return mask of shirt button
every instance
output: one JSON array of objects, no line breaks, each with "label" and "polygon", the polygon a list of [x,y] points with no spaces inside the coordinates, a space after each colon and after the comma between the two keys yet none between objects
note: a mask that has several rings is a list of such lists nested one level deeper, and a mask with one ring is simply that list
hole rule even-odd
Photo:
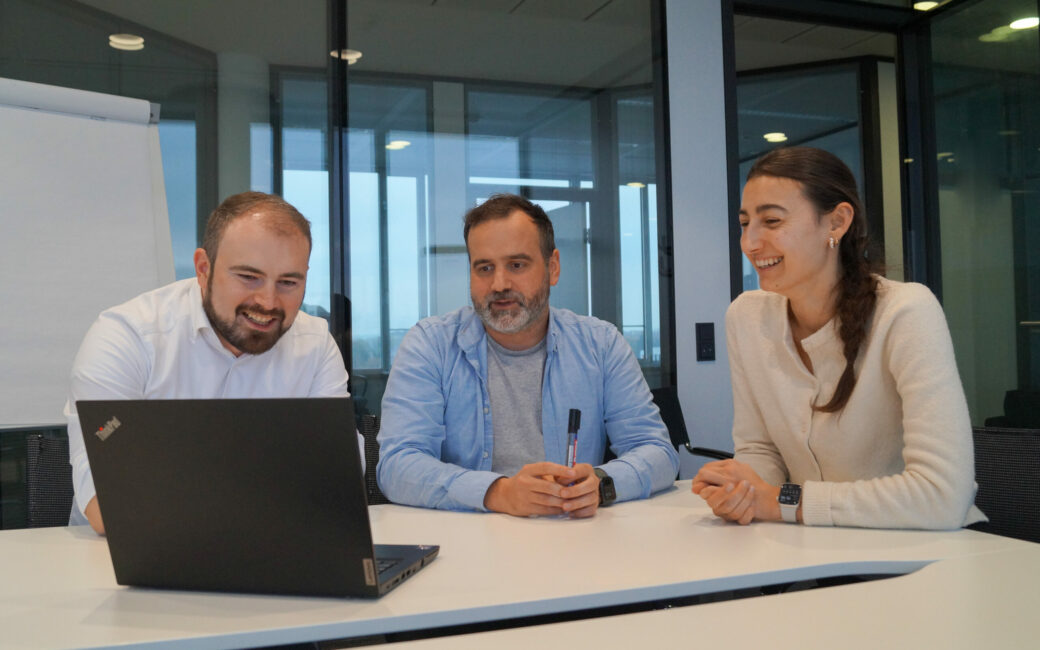
[{"label": "shirt button", "polygon": [[483,457],[486,458],[488,457],[488,452],[484,451],[486,452],[483,452]]},{"label": "shirt button", "polygon": [[487,414],[489,413],[489,409],[485,407],[483,410],[484,413]]}]

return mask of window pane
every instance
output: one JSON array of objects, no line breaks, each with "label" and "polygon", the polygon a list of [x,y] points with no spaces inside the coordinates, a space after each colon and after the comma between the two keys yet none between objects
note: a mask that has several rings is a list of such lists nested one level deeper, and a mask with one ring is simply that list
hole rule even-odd
[{"label": "window pane", "polygon": [[[320,139],[328,121],[324,95],[328,50],[325,44],[327,6],[325,1],[270,3],[243,16],[241,3],[211,2],[184,3],[179,0],[109,0],[89,2],[40,2],[32,0],[0,0],[0,76],[147,100],[160,105],[159,135],[176,273],[180,279],[194,274],[192,259],[208,214],[228,195],[252,189],[272,192],[282,171],[274,157],[272,97],[290,100],[276,103],[276,121],[284,116],[287,125],[310,130],[297,148],[289,147],[288,156],[304,156],[308,164],[290,163],[286,170],[321,174],[325,169]],[[306,174],[290,174],[287,188],[316,228],[306,302],[318,312],[328,308],[328,182]],[[122,52],[109,46],[109,34],[130,33],[144,37],[144,49]],[[284,93],[276,81],[288,66],[303,80]],[[310,34],[305,43],[287,43],[285,33]]]},{"label": "window pane", "polygon": [[1008,25],[1017,18],[1037,14],[1037,3],[985,0],[937,17],[932,24],[933,85],[939,190],[939,230],[941,238],[943,303],[951,331],[958,364],[974,425],[1040,428],[1040,269],[1040,120],[1036,107],[1040,102],[1040,52],[1036,29],[1012,30]]},{"label": "window pane", "polygon": [[[385,377],[402,334],[421,318],[454,310],[469,303],[468,260],[461,229],[464,211],[496,192],[520,193],[544,208],[553,221],[562,272],[550,295],[550,304],[614,322],[631,344],[654,386],[671,373],[662,354],[661,324],[670,318],[668,279],[662,283],[658,271],[658,236],[669,236],[669,229],[658,229],[656,141],[662,136],[656,117],[650,0],[633,0],[583,7],[581,3],[520,3],[515,9],[496,3],[470,3],[465,12],[451,3],[418,4],[404,0],[347,3],[347,46],[362,51],[364,57],[347,69],[350,142],[351,299],[354,317],[355,368],[364,370],[367,411],[378,411],[379,384]],[[360,293],[385,282],[384,302]],[[516,47],[537,35],[539,48]],[[362,130],[369,134],[363,144],[353,139]],[[358,348],[362,340],[371,352],[364,354]],[[445,43],[465,43],[467,47],[444,47]]]},{"label": "window pane", "polygon": [[[768,71],[741,74],[738,78],[737,90],[741,193],[748,172],[757,158],[774,148],[794,144],[821,148],[835,154],[853,171],[862,196],[863,183],[861,142],[863,136],[860,124],[860,94],[858,66],[850,64],[810,64],[802,70]],[[743,290],[759,289],[757,274],[746,257],[742,257]],[[766,139],[767,134],[780,134],[784,139],[773,144]]]}]

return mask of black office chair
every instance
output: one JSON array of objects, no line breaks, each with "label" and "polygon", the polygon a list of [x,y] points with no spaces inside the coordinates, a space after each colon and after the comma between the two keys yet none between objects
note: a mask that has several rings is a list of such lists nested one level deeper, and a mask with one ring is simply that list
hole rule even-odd
[{"label": "black office chair", "polygon": [[678,450],[681,446],[691,454],[721,460],[733,458],[733,453],[714,449],[692,446],[689,437],[678,396],[676,387],[664,387],[651,390],[653,401],[658,406],[663,421],[669,432],[672,444]]},{"label": "black office chair", "polygon": [[[732,453],[715,449],[691,446],[681,407],[675,387],[664,387],[651,390],[653,402],[658,406],[663,422],[668,430],[672,445],[678,450],[683,447],[691,454],[719,460],[729,459],[733,457]],[[605,450],[603,463],[607,463],[617,457],[609,447]]]},{"label": "black office chair", "polygon": [[989,522],[971,527],[986,532],[1040,543],[1040,429],[1010,429],[983,427],[973,429],[975,456],[976,480],[978,487],[975,503],[989,518]]},{"label": "black office chair", "polygon": [[376,477],[376,469],[379,457],[379,444],[377,438],[380,425],[380,417],[365,413],[358,418],[358,428],[364,440],[364,449],[366,466],[365,471],[366,494],[369,505],[385,504],[391,502],[379,489]]},{"label": "black office chair", "polygon": [[1040,425],[1040,391],[1015,389],[1006,392],[1003,404],[1004,414],[1000,416],[986,418],[985,423],[986,428],[1004,428],[1037,429]]},{"label": "black office chair", "polygon": [[36,433],[26,437],[26,487],[27,523],[29,527],[51,527],[68,525],[73,499],[72,471],[69,461],[68,438],[49,437]]}]

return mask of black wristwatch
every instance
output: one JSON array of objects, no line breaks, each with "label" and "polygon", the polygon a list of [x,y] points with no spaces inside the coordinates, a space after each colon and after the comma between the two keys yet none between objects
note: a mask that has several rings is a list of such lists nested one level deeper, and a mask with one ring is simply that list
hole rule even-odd
[{"label": "black wristwatch", "polygon": [[616,501],[616,493],[613,480],[603,469],[597,467],[593,469],[595,474],[599,479],[599,506],[604,507],[609,506]]}]

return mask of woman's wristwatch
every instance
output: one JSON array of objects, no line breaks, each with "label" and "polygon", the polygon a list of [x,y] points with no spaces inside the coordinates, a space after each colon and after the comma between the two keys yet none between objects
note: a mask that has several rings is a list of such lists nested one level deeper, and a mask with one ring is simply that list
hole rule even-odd
[{"label": "woman's wristwatch", "polygon": [[781,487],[777,500],[779,504],[782,518],[786,523],[797,523],[797,511],[801,501],[802,489],[801,485],[790,483],[784,483]]}]

